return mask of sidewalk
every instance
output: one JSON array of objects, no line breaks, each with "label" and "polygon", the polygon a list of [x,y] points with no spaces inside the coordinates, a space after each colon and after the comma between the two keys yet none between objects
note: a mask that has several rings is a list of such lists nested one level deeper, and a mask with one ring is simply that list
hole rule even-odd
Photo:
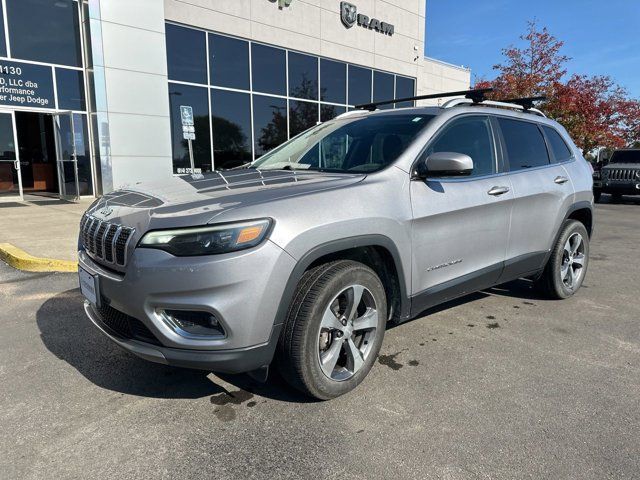
[{"label": "sidewalk", "polygon": [[0,203],[0,244],[9,243],[31,255],[38,257],[69,261],[77,261],[77,238],[81,216],[94,199],[83,199],[76,203],[62,201],[52,198],[29,196],[25,196],[25,202]]}]

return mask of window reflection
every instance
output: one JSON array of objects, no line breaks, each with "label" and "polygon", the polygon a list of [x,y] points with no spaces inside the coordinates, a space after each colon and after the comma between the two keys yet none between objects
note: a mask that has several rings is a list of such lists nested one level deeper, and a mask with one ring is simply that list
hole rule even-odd
[{"label": "window reflection", "polygon": [[369,69],[349,65],[349,95],[348,100],[350,105],[357,105],[369,103],[371,102],[371,93],[372,71]]},{"label": "window reflection", "polygon": [[346,75],[347,67],[344,63],[328,60],[322,58],[320,63],[321,75],[321,91],[320,89],[321,100],[326,102],[346,104]]},{"label": "window reflection", "polygon": [[71,0],[6,0],[7,16],[12,57],[22,59],[74,66],[82,66],[78,3]]},{"label": "window reflection", "polygon": [[346,107],[342,106],[331,105],[325,104],[321,104],[320,111],[321,118],[321,122],[325,122],[330,120],[346,112]]},{"label": "window reflection", "polygon": [[[374,84],[373,97],[374,101],[385,101],[394,99],[394,76],[383,72],[375,71],[374,74],[373,86]],[[388,105],[380,106],[379,109],[388,109],[393,108],[393,103]]]},{"label": "window reflection", "polygon": [[199,87],[175,84],[169,84],[169,95],[171,118],[172,144],[172,150],[174,173],[189,173],[190,163],[188,141],[184,139],[180,111],[180,106],[189,106],[193,107],[196,140],[192,142],[195,168],[203,172],[211,171],[212,167],[209,126],[209,120],[208,93],[206,87]]},{"label": "window reflection", "polygon": [[253,98],[255,149],[255,157],[257,158],[267,152],[276,147],[287,140],[287,103],[285,99],[260,95],[254,95]]},{"label": "window reflection", "polygon": [[82,71],[66,69],[56,68],[56,81],[58,100],[58,109],[82,111],[86,110],[84,91],[84,75]]},{"label": "window reflection", "polygon": [[286,95],[286,57],[285,50],[253,43],[252,50],[253,90],[259,92],[280,95]]},{"label": "window reflection", "polygon": [[212,133],[213,137],[215,169],[229,169],[252,161],[251,136],[251,127],[250,98],[249,94],[212,89],[211,93],[212,115]]},{"label": "window reflection", "polygon": [[[415,80],[407,77],[396,76],[396,93],[395,98],[407,98],[411,97],[415,95]],[[409,102],[403,102],[395,104],[396,108],[409,107],[415,106],[415,102],[411,101]]]},{"label": "window reflection", "polygon": [[170,24],[166,24],[166,38],[168,69],[168,73],[169,79],[189,82],[207,84],[206,61],[206,54],[205,33],[201,31]]},{"label": "window reflection", "polygon": [[314,100],[318,100],[318,58],[293,52],[289,52],[289,96],[291,97]]},{"label": "window reflection", "polygon": [[247,41],[240,40],[224,36],[213,34],[209,34],[210,75],[211,81],[211,85],[216,86],[249,90],[249,45]]},{"label": "window reflection", "polygon": [[293,137],[306,130],[312,127],[318,123],[318,103],[301,101],[295,101],[291,100],[289,103],[290,123],[290,137]]}]

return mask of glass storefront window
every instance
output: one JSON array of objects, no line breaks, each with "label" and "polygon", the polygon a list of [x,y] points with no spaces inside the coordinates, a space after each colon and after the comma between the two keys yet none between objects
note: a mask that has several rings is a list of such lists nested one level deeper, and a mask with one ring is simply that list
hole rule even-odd
[{"label": "glass storefront window", "polygon": [[[407,77],[396,76],[396,94],[395,98],[407,98],[411,97],[415,95],[415,80]],[[396,108],[408,107],[412,107],[416,104],[412,101],[413,102],[404,102],[395,104]]]},{"label": "glass storefront window", "polygon": [[[214,169],[228,169],[250,162],[287,140],[312,127],[319,121],[325,122],[345,113],[355,105],[394,98],[396,78],[400,79],[398,89],[410,96],[414,94],[415,83],[413,79],[329,59],[219,34],[167,23],[167,40],[172,118],[172,122],[180,122],[176,110],[194,90],[201,91],[198,87],[191,86],[192,90],[176,84],[171,80],[203,84],[209,86],[209,137],[203,137],[196,131],[197,143],[203,138],[211,139],[210,147],[202,144],[195,156],[210,154]],[[174,166],[177,173],[188,168],[188,153],[182,138],[181,123],[172,124]],[[196,59],[181,65],[174,58],[179,48],[170,46],[176,42],[182,42],[187,50],[182,57],[194,54]],[[207,108],[200,92],[198,98],[198,115],[203,117]],[[203,40],[208,42],[209,57],[203,60]],[[195,32],[191,42],[185,40],[189,30]],[[187,74],[198,74],[198,81]],[[195,44],[195,51],[190,47]]]},{"label": "glass storefront window", "polygon": [[289,68],[289,97],[313,100],[318,100],[318,58],[293,52],[289,52],[288,66]]},{"label": "glass storefront window", "polygon": [[211,142],[210,142],[208,94],[207,88],[176,84],[169,84],[169,95],[171,119],[172,143],[172,150],[174,173],[187,173],[190,168],[188,141],[183,138],[180,110],[180,106],[191,106],[193,109],[196,139],[192,142],[195,168],[207,173],[212,170]]},{"label": "glass storefront window", "polygon": [[349,65],[349,76],[348,101],[350,105],[357,105],[369,103],[371,102],[372,85],[372,72],[370,69]]},{"label": "glass storefront window", "polygon": [[236,167],[252,161],[251,130],[251,100],[249,94],[222,90],[211,89],[211,103],[212,115],[211,119],[215,166],[216,170]]},{"label": "glass storefront window", "polygon": [[71,0],[6,0],[7,14],[12,58],[29,60],[80,67],[82,64],[78,2]]},{"label": "glass storefront window", "polygon": [[290,137],[293,137],[317,124],[319,119],[318,103],[312,102],[290,100],[289,107]]},{"label": "glass storefront window", "polygon": [[330,120],[346,112],[346,107],[326,104],[321,104],[320,111],[321,122],[325,122]]},{"label": "glass storefront window", "polygon": [[260,95],[253,95],[254,130],[255,144],[254,146],[256,158],[276,147],[288,139],[287,130],[287,102],[285,99]]},{"label": "glass storefront window", "polygon": [[347,66],[343,63],[331,60],[321,59],[320,64],[321,79],[320,83],[321,89],[320,91],[321,101],[333,103],[346,104],[346,74]]},{"label": "glass storefront window", "polygon": [[205,32],[189,28],[182,27],[171,24],[166,24],[166,37],[168,72],[169,79],[194,83],[207,84],[206,58],[206,36]]},{"label": "glass storefront window", "polygon": [[286,96],[286,54],[285,50],[254,43],[252,46],[252,62],[253,84],[253,90],[257,92]]},{"label": "glass storefront window", "polygon": [[233,88],[244,90],[249,90],[250,86],[249,73],[249,45],[247,41],[240,40],[220,35],[213,34],[209,34],[209,62],[211,85],[215,86]]},{"label": "glass storefront window", "polygon": [[58,100],[58,108],[62,110],[71,110],[82,111],[86,110],[84,90],[84,76],[82,71],[67,69],[56,68],[56,81]]},{"label": "glass storefront window", "polygon": [[[379,101],[394,100],[394,75],[389,74],[377,71],[374,71],[373,90],[373,101]],[[378,107],[382,109],[388,109],[393,108],[393,104]]]}]

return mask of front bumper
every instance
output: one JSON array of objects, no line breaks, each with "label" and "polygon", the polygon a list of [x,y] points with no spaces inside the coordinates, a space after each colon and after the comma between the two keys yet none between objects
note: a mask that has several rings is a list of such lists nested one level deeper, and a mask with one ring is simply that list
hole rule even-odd
[{"label": "front bumper", "polygon": [[95,326],[105,335],[115,343],[129,352],[139,357],[152,362],[180,367],[232,374],[247,372],[258,369],[271,363],[282,327],[282,323],[273,327],[269,340],[262,345],[239,349],[212,351],[168,348],[132,339],[122,337],[107,326],[101,319],[94,306],[85,300],[84,305],[86,314]]},{"label": "front bumper", "polygon": [[[283,319],[276,318],[286,282],[295,265],[294,259],[272,242],[268,241],[253,249],[230,254],[200,257],[175,257],[161,250],[135,249],[123,274],[109,270],[94,261],[83,251],[79,251],[79,266],[98,278],[98,287],[101,304],[99,308],[86,301],[85,310],[89,318],[103,333],[120,346],[141,357],[158,363],[230,373],[254,370],[270,363],[274,352]],[[225,335],[211,338],[195,338],[182,335],[163,320],[161,313],[164,309],[204,311],[216,315],[224,329]],[[103,320],[104,308],[122,315],[136,324],[143,335],[123,335],[122,329],[110,328],[113,324]]]},{"label": "front bumper", "polygon": [[597,185],[594,181],[594,188],[604,193],[616,193],[626,195],[640,195],[640,182],[627,182],[605,181],[600,181]]}]

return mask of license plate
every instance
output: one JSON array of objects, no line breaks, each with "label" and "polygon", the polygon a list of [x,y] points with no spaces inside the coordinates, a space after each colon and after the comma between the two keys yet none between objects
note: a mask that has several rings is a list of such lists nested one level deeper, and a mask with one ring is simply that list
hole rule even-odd
[{"label": "license plate", "polygon": [[79,267],[79,272],[78,270],[80,287],[81,292],[86,299],[94,305],[98,305],[100,296],[99,292],[98,277],[89,273],[81,267]]}]

